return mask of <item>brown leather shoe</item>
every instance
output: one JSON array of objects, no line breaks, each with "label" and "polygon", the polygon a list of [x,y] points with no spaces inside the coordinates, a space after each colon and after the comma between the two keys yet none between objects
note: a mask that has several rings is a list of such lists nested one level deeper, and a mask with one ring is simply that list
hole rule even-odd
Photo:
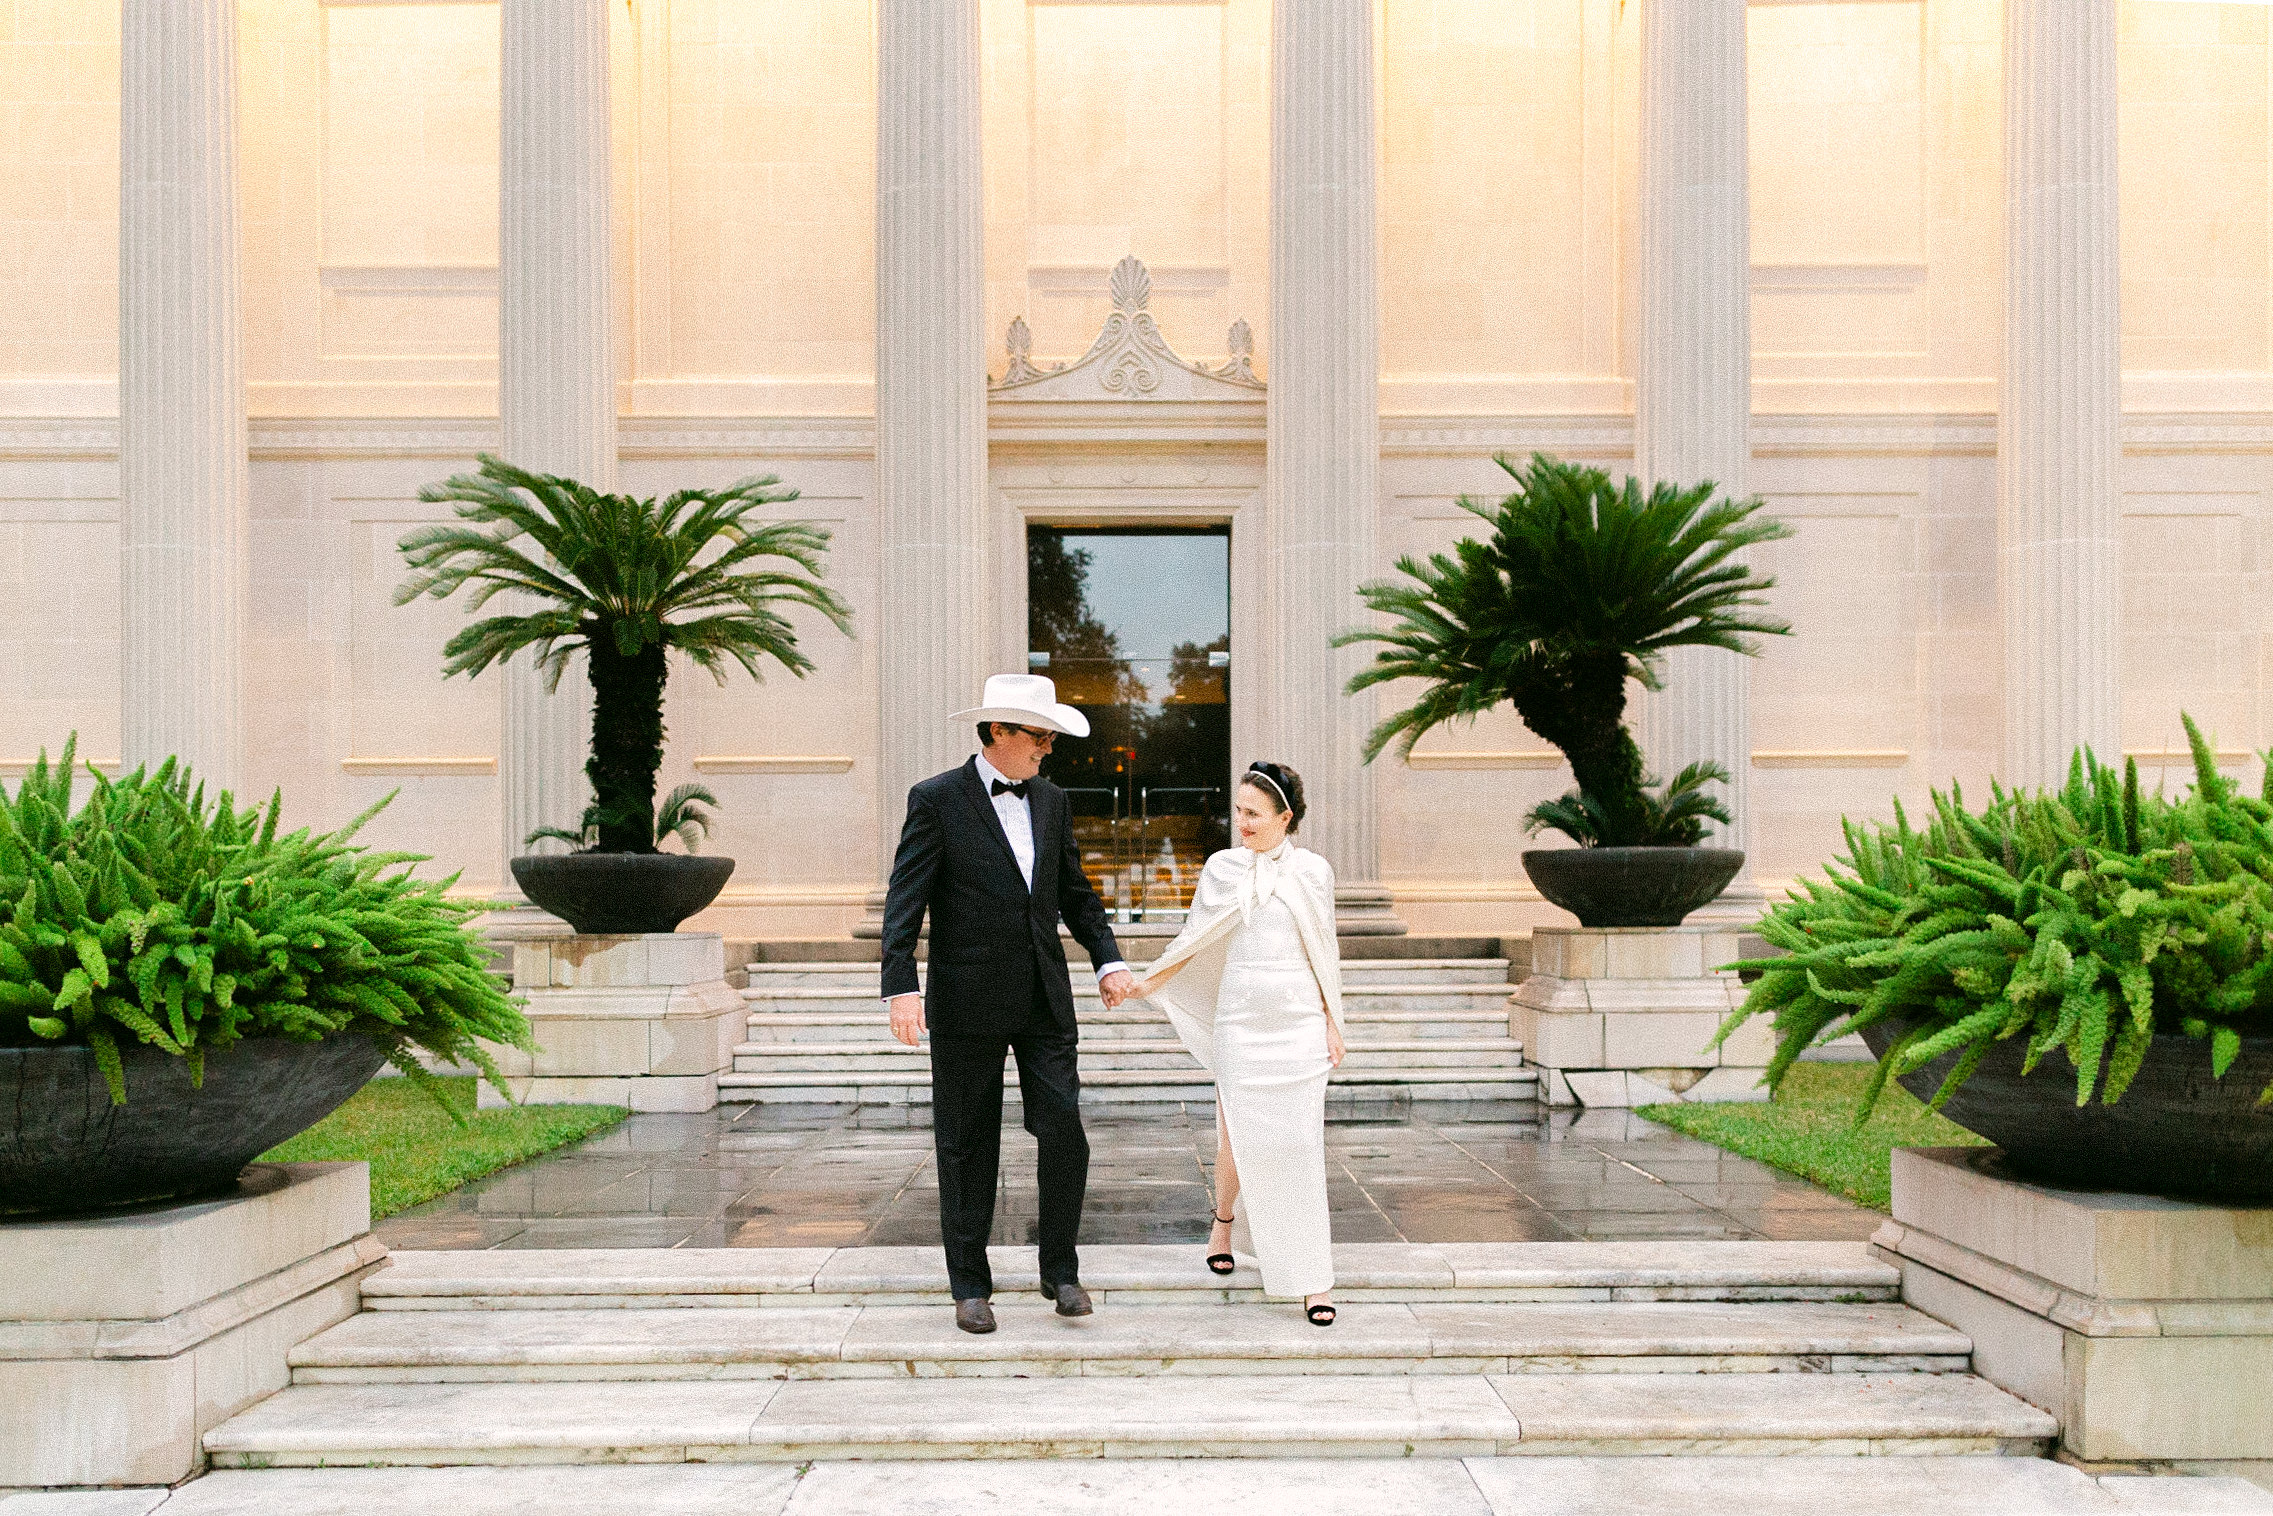
[{"label": "brown leather shoe", "polygon": [[956,1324],[962,1330],[976,1334],[985,1334],[995,1332],[997,1325],[989,1300],[980,1296],[957,1301],[955,1310]]},{"label": "brown leather shoe", "polygon": [[1065,1283],[1044,1292],[1055,1300],[1057,1314],[1069,1317],[1087,1316],[1093,1313],[1093,1305],[1087,1290],[1077,1283]]}]

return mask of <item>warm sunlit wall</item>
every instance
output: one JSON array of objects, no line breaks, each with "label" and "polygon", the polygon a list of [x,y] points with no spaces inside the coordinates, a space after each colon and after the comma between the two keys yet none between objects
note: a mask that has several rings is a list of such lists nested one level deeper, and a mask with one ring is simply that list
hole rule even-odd
[{"label": "warm sunlit wall", "polygon": [[[1797,629],[1754,667],[1756,863],[1770,880],[1813,866],[1835,843],[1836,817],[1992,771],[2002,742],[1993,417],[2002,352],[2001,7],[1996,0],[1757,0],[1749,7],[1757,441],[1752,483],[1801,534],[1760,554]],[[436,512],[414,496],[492,441],[496,358],[497,5],[241,0],[246,364],[255,426],[246,682],[252,768],[310,819],[340,819],[400,786],[374,840],[434,850],[475,888],[495,883],[497,689],[436,674],[454,608],[394,609],[395,537]],[[814,679],[674,683],[669,781],[696,776],[720,791],[741,929],[829,930],[851,917],[898,799],[874,794],[876,526],[871,498],[875,18],[872,0],[631,0],[613,5],[618,318],[626,486],[646,491],[776,470],[838,535],[836,578],[863,618],[858,642],[813,627]],[[1628,467],[1640,0],[1379,0],[1383,556],[1442,547],[1466,527],[1452,496],[1497,488],[1490,449],[1539,447]],[[2266,10],[2202,0],[2119,0],[2128,449],[2125,467],[2125,747],[2175,748],[2182,706],[2236,751],[2267,742],[2267,414],[2273,411],[2273,205]],[[999,374],[1003,327],[1025,314],[1040,358],[1076,356],[1104,318],[1106,271],[1126,252],[1153,266],[1153,311],[1179,350],[1214,359],[1233,317],[1250,321],[1266,373],[1270,0],[982,0],[988,361]],[[117,747],[117,481],[103,420],[115,407],[117,9],[112,0],[0,0],[0,723],[0,763],[78,728],[92,757]],[[1568,779],[1504,712],[1381,769],[1383,867],[1416,925],[1489,929],[1529,913],[1512,816]],[[816,773],[750,772],[727,759],[814,758]]]}]

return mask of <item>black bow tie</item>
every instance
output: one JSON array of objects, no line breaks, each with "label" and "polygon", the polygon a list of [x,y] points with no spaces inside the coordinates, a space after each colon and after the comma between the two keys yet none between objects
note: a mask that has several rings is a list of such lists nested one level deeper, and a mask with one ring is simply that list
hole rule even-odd
[{"label": "black bow tie", "polygon": [[1007,792],[1015,795],[1022,799],[1026,798],[1028,793],[1028,782],[1024,781],[1014,783],[999,779],[992,781],[990,794],[997,796]]}]

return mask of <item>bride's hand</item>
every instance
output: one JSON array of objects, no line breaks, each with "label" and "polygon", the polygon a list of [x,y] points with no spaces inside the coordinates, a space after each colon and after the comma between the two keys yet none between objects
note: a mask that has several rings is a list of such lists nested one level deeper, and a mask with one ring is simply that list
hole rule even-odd
[{"label": "bride's hand", "polygon": [[1330,1066],[1338,1068],[1346,1056],[1346,1049],[1340,1028],[1328,1017],[1327,1038]]}]

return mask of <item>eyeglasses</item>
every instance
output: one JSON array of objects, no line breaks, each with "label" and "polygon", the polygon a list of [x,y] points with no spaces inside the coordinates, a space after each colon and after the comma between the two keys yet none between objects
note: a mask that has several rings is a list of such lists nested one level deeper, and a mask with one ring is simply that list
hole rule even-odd
[{"label": "eyeglasses", "polygon": [[1037,743],[1046,746],[1052,743],[1057,734],[1052,731],[1037,729],[1020,725],[1013,725],[1011,729],[1028,737]]}]

